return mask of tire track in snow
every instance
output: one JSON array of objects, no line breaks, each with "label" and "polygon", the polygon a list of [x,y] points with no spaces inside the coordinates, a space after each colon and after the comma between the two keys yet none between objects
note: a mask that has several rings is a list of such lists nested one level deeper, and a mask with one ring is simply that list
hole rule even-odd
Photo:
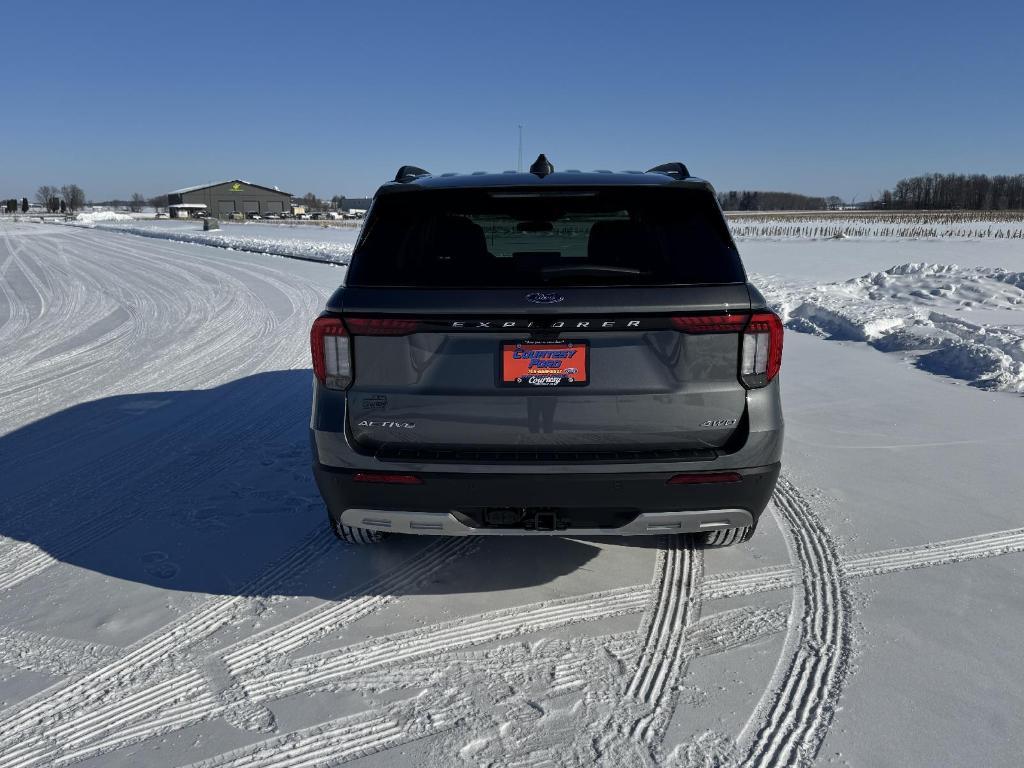
[{"label": "tire track in snow", "polygon": [[[680,656],[684,663],[698,657],[705,657],[747,645],[786,629],[789,613],[789,605],[781,605],[769,608],[742,608],[726,610],[700,619],[691,625],[683,640]],[[575,658],[560,662],[548,693],[549,696],[557,696],[567,690],[586,687],[589,682],[594,659],[578,653]],[[594,639],[594,646],[617,657],[635,655],[638,651],[634,633]],[[409,685],[423,682],[407,675],[391,678],[396,681],[404,679]],[[514,672],[518,669],[513,665],[505,668]],[[471,664],[480,665],[474,658]]]},{"label": "tire track in snow", "polygon": [[232,676],[251,672],[263,666],[278,661],[288,654],[311,642],[352,623],[392,602],[396,596],[408,590],[424,578],[438,571],[476,546],[476,540],[472,538],[442,538],[431,542],[402,566],[349,597],[327,603],[286,622],[277,625],[247,639],[220,654],[224,665]]},{"label": "tire track in snow", "polygon": [[[234,674],[244,670],[256,675],[264,665],[280,661],[284,654],[339,629],[387,605],[399,595],[414,589],[421,581],[456,560],[478,544],[475,538],[438,538],[397,568],[353,590],[352,596],[313,609],[300,616],[240,642],[214,655],[202,669],[196,668],[149,685],[132,684],[118,696],[106,691],[105,699],[83,713],[75,713],[46,727],[45,740],[60,747],[41,753],[33,742],[28,760],[9,764],[28,767],[43,759],[54,759],[56,764],[98,756],[129,745],[145,741],[215,717],[224,717],[233,723],[268,715],[232,686]],[[333,546],[340,546],[328,532],[321,537]],[[8,760],[21,757],[16,751],[3,756]]]},{"label": "tire track in snow", "polygon": [[[636,630],[613,635],[594,637],[579,635],[568,640],[522,641],[483,651],[455,651],[405,661],[397,666],[365,671],[344,687],[371,697],[385,691],[456,688],[471,698],[474,713],[462,725],[458,735],[438,745],[438,753],[452,755],[460,751],[459,741],[471,752],[486,748],[487,754],[475,754],[471,762],[482,764],[536,765],[560,755],[556,765],[620,765],[624,755],[636,754],[628,725],[635,720],[628,713],[639,705],[621,701],[623,689],[636,672],[627,660],[636,659],[646,634]],[[684,664],[693,658],[722,652],[776,633],[786,626],[788,605],[765,609],[740,608],[715,614],[692,624],[678,656]],[[521,731],[522,742],[514,736],[513,721],[530,722],[558,710],[575,712],[571,719],[543,720]],[[494,691],[501,691],[504,702],[516,702],[520,714],[502,714],[495,719],[489,713]],[[608,708],[627,715],[617,719],[621,726],[603,721]],[[578,707],[558,699],[571,692],[581,696]]]},{"label": "tire track in snow", "polygon": [[36,741],[41,741],[61,723],[122,695],[136,685],[146,685],[152,672],[246,613],[259,596],[273,593],[303,571],[337,543],[330,534],[318,525],[315,530],[300,539],[292,549],[246,584],[237,595],[212,599],[138,642],[113,662],[77,679],[53,687],[18,705],[16,710],[0,722],[0,761],[5,767],[24,764],[10,760],[11,750],[21,752]]},{"label": "tire track in snow", "polygon": [[86,642],[5,627],[0,627],[0,663],[20,669],[34,671],[41,671],[60,676],[86,672],[91,668],[112,660],[121,650],[111,645]]},{"label": "tire track in snow", "polygon": [[[856,579],[921,568],[952,564],[1015,553],[1024,552],[1024,527],[954,539],[886,550],[842,559],[847,579]],[[799,583],[798,571],[788,564],[766,568],[727,574],[716,574],[705,577],[702,588],[702,599],[714,600],[778,590],[792,587]]]},{"label": "tire track in snow", "polygon": [[666,725],[674,709],[674,691],[686,668],[685,645],[686,633],[700,612],[700,582],[703,564],[701,550],[696,550],[691,537],[672,536],[662,540],[650,602],[641,626],[642,642],[635,672],[625,688],[624,696],[637,701],[650,710],[632,724],[630,737],[651,745],[660,743]]},{"label": "tire track in snow", "polygon": [[733,573],[715,574],[706,576],[702,585],[702,599],[707,601],[754,594],[794,587],[798,580],[796,572],[790,564]]},{"label": "tire track in snow", "polygon": [[338,719],[311,728],[307,728],[191,764],[184,768],[307,768],[342,764],[452,729],[469,713],[466,704],[458,695],[448,699],[436,696],[426,695],[388,706],[383,712],[376,710]]},{"label": "tire track in snow", "polygon": [[[740,646],[781,630],[785,625],[786,614],[778,609],[738,609],[710,616],[694,623],[675,655],[685,663],[688,659]],[[451,622],[419,630],[421,644],[410,647],[404,657],[392,663],[385,650],[384,660],[351,674],[337,673],[320,687],[363,687],[368,676],[385,675],[388,669],[397,666],[396,678],[427,679],[430,672],[452,657],[449,651],[434,659],[434,654],[451,648]],[[175,704],[173,698],[160,702],[162,717],[123,728],[82,754],[101,754],[131,743],[136,743],[224,713],[224,704],[209,696],[193,698],[188,704]],[[851,563],[870,562],[877,558],[885,558],[889,568],[921,567],[921,551],[929,555],[929,564],[948,561],[965,544],[974,544],[977,551],[996,553],[1020,541],[1024,531],[1012,531],[855,558]],[[735,574],[708,576],[701,589],[703,599],[716,599],[749,593],[748,580],[765,580],[771,590],[785,586],[787,566]],[[634,596],[628,603],[605,602],[603,593],[564,599],[565,607],[576,603],[587,621],[596,621],[617,614],[640,611],[644,606],[640,599],[642,586],[620,590]],[[273,646],[275,627],[225,653],[225,664],[230,658],[240,673],[260,666],[253,659],[269,663],[275,656],[265,650]],[[457,647],[479,645],[519,634],[504,622],[508,609],[476,617],[475,630],[490,626],[493,631],[476,632]],[[333,614],[340,616],[347,611],[342,605],[321,607],[289,622],[285,642],[292,651],[296,632],[309,631],[308,638],[323,636],[318,623]],[[660,600],[643,599],[649,607],[663,605],[671,592],[665,586],[679,582],[678,556],[665,558],[655,577]],[[552,694],[585,686],[589,661],[565,662]],[[408,631],[360,645],[382,644],[386,649],[402,646]],[[185,674],[175,681],[185,689],[199,678]],[[345,657],[351,647],[324,654]],[[528,621],[537,606],[523,606]],[[630,680],[642,680],[645,674],[638,670]],[[652,608],[650,623],[652,631],[657,610]],[[521,633],[536,631],[536,625],[531,623]],[[599,600],[608,610],[593,611]],[[893,554],[901,555],[892,565]],[[657,648],[656,640],[646,645]],[[276,698],[272,693],[264,701]]]},{"label": "tire track in snow", "polygon": [[692,626],[684,643],[684,654],[688,657],[701,657],[723,652],[744,646],[781,631],[787,627],[790,606],[786,604],[769,608],[743,608],[727,610],[701,619]]},{"label": "tire track in snow", "polygon": [[1013,553],[1024,552],[1024,528],[978,535],[908,547],[897,548],[848,559],[845,563],[846,572],[850,577],[859,578],[940,565],[949,564]]},{"label": "tire track in snow", "polygon": [[812,763],[833,717],[847,674],[852,641],[850,596],[843,567],[831,536],[796,488],[784,477],[780,477],[773,500],[788,527],[801,572],[803,610],[797,630],[795,651],[783,671],[781,682],[760,712],[759,725],[741,765],[753,768],[772,766],[807,766]]},{"label": "tire track in snow", "polygon": [[[692,626],[690,639],[683,642],[677,653],[677,658],[687,658],[741,645],[780,630],[785,621],[777,609],[765,611],[737,609],[703,619]],[[433,662],[422,662],[440,649],[451,647],[446,641],[452,634],[451,622],[419,630],[421,644],[412,646],[397,663],[414,666],[418,663],[431,667]],[[1018,542],[1024,531],[1012,531],[1008,533],[957,540],[939,545],[928,545],[925,551],[931,562],[948,559],[965,544],[988,544],[987,551],[996,551]],[[714,598],[731,596],[731,590],[722,588],[741,583],[735,594],[748,594],[745,580],[764,578],[765,570],[707,578],[703,592]],[[473,628],[477,630],[491,625],[493,632],[477,632],[460,645],[473,645],[496,641],[509,636],[509,627],[504,621],[509,608],[494,615],[484,613]],[[598,620],[620,613],[640,610],[641,604],[634,598],[629,604],[604,603],[608,610],[594,612],[595,595],[563,600],[566,607],[576,601],[588,620]],[[178,715],[184,719],[181,723],[161,722],[162,732],[222,713],[223,709],[212,700],[193,700],[191,708],[182,707]],[[345,608],[332,606],[319,609],[289,622],[289,650],[293,649],[294,634],[302,626],[311,633],[309,637],[322,636],[317,624],[331,613],[344,614]],[[850,562],[869,562],[876,558],[885,558],[890,567],[912,567],[921,560],[920,548],[909,548],[856,559]],[[677,557],[667,557],[655,580],[660,585],[658,595],[672,594],[665,586],[679,581],[678,561]],[[250,646],[244,642],[235,650],[224,654],[226,660],[231,658],[239,671],[250,670],[254,654],[245,652]],[[144,723],[138,730],[119,733],[115,739],[120,742],[144,740],[155,735]],[[267,639],[273,640],[275,633],[273,629],[253,638],[252,649],[267,662],[274,656],[265,654]],[[400,633],[361,645],[383,644],[387,649],[403,645],[409,633]],[[362,672],[347,675],[342,672],[328,679],[326,686],[356,684],[354,677],[362,677]],[[372,669],[385,669],[393,666],[386,650],[384,660]],[[569,675],[562,682],[567,689],[582,682]],[[646,674],[639,670],[632,679],[638,688]],[[345,648],[325,655],[347,656],[351,649]],[[192,677],[181,677],[178,685],[187,686]],[[525,606],[526,620],[534,615],[531,606]],[[786,579],[769,579],[775,589]],[[645,663],[642,668],[650,679],[651,666]],[[778,575],[783,569],[773,567],[768,573]],[[535,631],[535,625],[523,626],[524,632]],[[659,612],[655,609],[652,613],[651,630],[655,625],[654,618]],[[657,649],[657,640],[647,643]],[[662,605],[664,600],[655,600],[654,605]],[[116,748],[115,743],[107,743],[107,748]],[[900,555],[892,565],[894,553]]]},{"label": "tire track in snow", "polygon": [[304,691],[330,688],[367,670],[443,652],[501,640],[541,631],[640,611],[648,598],[630,587],[577,596],[493,611],[474,617],[459,619],[378,638],[308,657],[261,674],[241,676],[240,683],[254,701],[260,702]]}]

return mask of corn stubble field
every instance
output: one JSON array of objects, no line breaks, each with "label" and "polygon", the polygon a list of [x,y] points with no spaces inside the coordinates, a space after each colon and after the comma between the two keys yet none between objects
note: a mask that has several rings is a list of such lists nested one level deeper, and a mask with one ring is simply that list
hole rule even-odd
[{"label": "corn stubble field", "polygon": [[849,237],[899,239],[943,238],[964,239],[1024,239],[1024,211],[816,211],[812,212],[729,212],[727,216],[734,236],[740,239],[757,238],[843,239]]}]

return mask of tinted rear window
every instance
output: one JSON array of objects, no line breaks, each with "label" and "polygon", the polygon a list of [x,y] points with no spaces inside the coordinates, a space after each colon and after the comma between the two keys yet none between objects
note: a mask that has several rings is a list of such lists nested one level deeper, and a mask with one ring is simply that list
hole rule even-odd
[{"label": "tinted rear window", "polygon": [[591,189],[529,190],[429,190],[383,195],[376,201],[355,251],[346,281],[351,286],[440,287],[526,287],[544,285],[669,285],[743,282],[745,278],[741,263],[713,197],[707,191],[637,187],[600,190]]}]

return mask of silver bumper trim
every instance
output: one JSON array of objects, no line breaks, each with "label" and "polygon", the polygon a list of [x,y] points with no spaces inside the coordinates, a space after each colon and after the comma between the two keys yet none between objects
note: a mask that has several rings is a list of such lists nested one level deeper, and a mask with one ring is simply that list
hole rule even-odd
[{"label": "silver bumper trim", "polygon": [[643,513],[627,525],[616,528],[574,528],[561,531],[541,531],[512,528],[476,528],[465,524],[451,513],[395,510],[361,509],[347,509],[341,516],[341,523],[353,527],[409,534],[459,536],[492,535],[512,536],[517,535],[548,535],[568,537],[592,536],[654,535],[668,533],[690,533],[753,525],[753,519],[749,512],[741,509],[721,509],[694,511]]}]

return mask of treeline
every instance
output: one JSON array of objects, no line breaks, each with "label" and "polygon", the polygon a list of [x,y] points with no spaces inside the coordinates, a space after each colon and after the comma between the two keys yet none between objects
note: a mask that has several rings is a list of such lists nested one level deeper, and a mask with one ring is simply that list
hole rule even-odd
[{"label": "treeline", "polygon": [[840,199],[807,196],[795,193],[764,191],[738,191],[718,192],[718,201],[724,211],[765,211],[788,210],[826,210],[830,204],[837,204]]},{"label": "treeline", "polygon": [[37,190],[35,196],[36,202],[50,212],[73,212],[84,207],[86,203],[85,193],[77,184],[70,184],[59,187],[47,185],[40,186]]},{"label": "treeline", "polygon": [[163,194],[148,198],[140,193],[133,193],[130,199],[112,199],[99,201],[91,204],[98,206],[114,208],[125,208],[135,212],[141,212],[147,206],[151,207],[158,211],[168,206],[168,194]]},{"label": "treeline", "polygon": [[1024,210],[1024,174],[988,176],[981,174],[940,174],[936,173],[903,179],[898,182],[893,190],[884,191],[879,199],[872,201],[871,208],[913,210]]},{"label": "treeline", "polygon": [[[86,203],[85,193],[77,184],[70,184],[59,187],[47,185],[40,186],[34,197],[37,204],[45,210],[52,213],[59,212],[65,213],[82,209]],[[0,213],[17,213],[20,209],[21,213],[28,213],[30,209],[28,197],[22,197],[20,203],[16,199],[4,200],[0,201]]]}]

